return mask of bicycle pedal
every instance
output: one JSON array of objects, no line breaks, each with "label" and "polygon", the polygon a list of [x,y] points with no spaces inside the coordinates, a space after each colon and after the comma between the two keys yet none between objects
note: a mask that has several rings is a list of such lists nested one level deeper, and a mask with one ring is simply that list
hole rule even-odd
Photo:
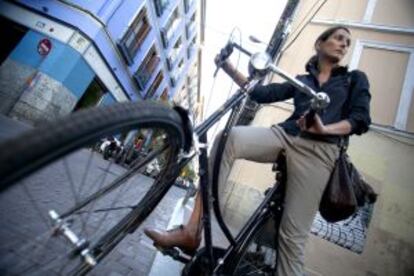
[{"label": "bicycle pedal", "polygon": [[166,256],[169,256],[173,259],[179,261],[183,263],[187,263],[190,262],[191,259],[182,255],[180,251],[181,250],[179,250],[175,248],[164,248],[157,246],[154,245],[162,254]]}]

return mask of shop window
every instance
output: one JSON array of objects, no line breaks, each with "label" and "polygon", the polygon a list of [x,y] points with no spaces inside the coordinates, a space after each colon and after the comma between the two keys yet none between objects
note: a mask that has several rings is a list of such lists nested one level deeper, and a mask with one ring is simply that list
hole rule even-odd
[{"label": "shop window", "polygon": [[77,103],[73,110],[74,111],[98,105],[104,96],[107,92],[107,90],[103,83],[97,78],[95,77],[89,85]]},{"label": "shop window", "polygon": [[4,38],[0,44],[0,65],[4,62],[13,50],[19,43],[26,33],[29,30],[25,27],[7,19],[1,16],[0,17],[0,35]]},{"label": "shop window", "polygon": [[133,62],[133,60],[144,41],[151,28],[147,15],[146,9],[144,7],[136,17],[119,44],[122,52],[128,64],[131,65]]}]

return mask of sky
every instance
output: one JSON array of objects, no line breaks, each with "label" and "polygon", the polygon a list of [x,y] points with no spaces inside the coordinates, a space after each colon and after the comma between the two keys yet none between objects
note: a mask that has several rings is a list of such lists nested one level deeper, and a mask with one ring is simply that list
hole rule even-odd
[{"label": "sky", "polygon": [[[216,68],[214,62],[214,58],[225,45],[232,35],[234,41],[239,42],[247,49],[252,52],[265,51],[266,45],[253,43],[247,38],[251,35],[266,43],[269,41],[286,4],[287,0],[208,0],[206,10],[205,40],[202,51],[202,60],[201,93],[204,98],[204,119],[220,106],[233,93],[237,90],[237,85],[232,83],[231,79],[221,70],[218,73],[214,82],[213,74]],[[239,53],[236,49],[230,58],[231,61],[235,66],[238,62],[238,67],[240,71],[247,75],[247,71],[248,57],[243,54],[239,57]],[[209,136],[213,135],[210,130]]]}]

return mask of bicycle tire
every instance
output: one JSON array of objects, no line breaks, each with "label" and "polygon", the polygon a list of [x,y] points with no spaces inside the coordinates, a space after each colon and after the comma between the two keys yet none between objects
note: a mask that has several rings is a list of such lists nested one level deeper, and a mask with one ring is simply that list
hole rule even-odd
[{"label": "bicycle tire", "polygon": [[[69,158],[78,152],[90,154],[91,158],[95,158],[94,152],[88,153],[89,147],[93,148],[102,137],[116,133],[122,133],[144,128],[161,130],[168,145],[166,153],[166,163],[159,175],[152,182],[147,191],[135,205],[133,209],[128,211],[116,224],[109,227],[88,251],[97,261],[101,261],[126,235],[136,229],[147,217],[169,189],[178,173],[176,166],[178,153],[183,144],[184,134],[182,127],[182,119],[175,111],[160,104],[143,102],[135,103],[128,102],[105,107],[94,108],[77,112],[66,117],[32,130],[14,139],[6,141],[0,145],[0,201],[2,225],[13,225],[6,216],[8,208],[24,217],[24,212],[14,211],[14,203],[24,203],[17,200],[10,199],[10,195],[14,196],[28,188],[36,188],[37,183],[25,183],[25,176],[36,176],[40,170],[48,170],[48,165],[54,168],[52,163],[58,159]],[[16,270],[11,270],[10,257],[6,259],[5,252],[16,254],[15,243],[23,244],[18,249],[24,248],[23,242],[18,241],[8,242],[12,248],[5,248],[9,236],[15,234],[0,232],[1,244],[0,270],[2,275],[15,274],[35,274],[33,268],[40,270],[35,272],[43,275],[60,274],[85,274],[93,267],[83,259],[69,272],[64,270],[56,272],[55,268],[48,270],[38,263],[30,264],[27,256],[22,262],[33,270],[20,272],[17,264],[13,264]],[[136,177],[138,171],[125,170],[116,168],[120,175],[115,178],[114,182],[121,181],[114,189],[128,185],[132,177]],[[79,256],[82,250],[89,246],[86,242],[79,247],[72,248],[70,253]],[[98,191],[88,195],[96,201],[101,198]],[[74,214],[82,220],[83,213],[78,209]],[[37,236],[26,243],[30,244],[38,242],[37,238],[43,236]],[[80,192],[83,188],[83,181],[80,187],[74,187]],[[63,204],[65,200],[54,202],[55,205]],[[89,162],[82,179],[86,174],[90,166]],[[28,192],[28,198],[37,204]],[[46,237],[51,229],[45,229]],[[90,209],[91,214],[99,211]],[[43,209],[36,206],[38,212]],[[94,247],[99,246],[99,251]],[[28,239],[27,235],[21,235]]]}]

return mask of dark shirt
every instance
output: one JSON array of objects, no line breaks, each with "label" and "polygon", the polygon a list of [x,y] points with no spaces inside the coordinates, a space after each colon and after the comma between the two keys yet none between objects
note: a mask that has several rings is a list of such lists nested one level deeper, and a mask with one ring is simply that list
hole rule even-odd
[{"label": "dark shirt", "polygon": [[[360,135],[367,131],[371,122],[369,109],[369,105],[371,96],[369,90],[369,83],[365,74],[361,71],[356,70],[349,72],[347,67],[338,67],[333,70],[328,81],[320,87],[317,77],[319,73],[314,64],[307,64],[306,68],[309,73],[295,77],[310,87],[317,92],[323,92],[327,93],[331,101],[329,105],[326,109],[319,113],[320,118],[325,125],[335,123],[345,119],[349,121],[351,125],[351,134],[356,134]],[[303,93],[287,82],[282,83],[274,83],[266,85],[260,85],[254,88],[250,95],[251,99],[259,103],[269,103],[286,100],[292,98],[295,107],[292,115],[285,121],[279,124],[288,134],[295,136],[301,134],[296,121],[309,109],[311,98]],[[335,143],[339,140],[340,136],[334,135],[317,135],[306,133],[301,133],[305,137],[328,142]]]}]

